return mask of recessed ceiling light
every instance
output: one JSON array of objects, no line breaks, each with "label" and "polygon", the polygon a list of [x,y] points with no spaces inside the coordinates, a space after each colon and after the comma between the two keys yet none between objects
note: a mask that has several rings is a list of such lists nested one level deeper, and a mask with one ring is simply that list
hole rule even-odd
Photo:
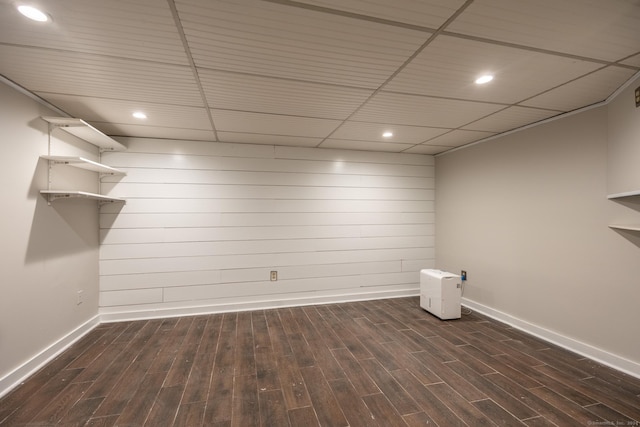
[{"label": "recessed ceiling light", "polygon": [[386,131],[381,135],[385,138],[389,138],[393,136],[393,133],[390,131]]},{"label": "recessed ceiling light", "polygon": [[145,113],[138,111],[132,114],[133,117],[139,119],[146,119],[147,117],[147,115]]},{"label": "recessed ceiling light", "polygon": [[477,78],[475,81],[476,84],[485,84],[493,80],[494,76],[489,74],[485,74]]},{"label": "recessed ceiling light", "polygon": [[30,19],[36,21],[41,22],[45,22],[49,21],[49,16],[45,13],[38,9],[34,7],[26,5],[20,5],[17,9],[21,14]]}]

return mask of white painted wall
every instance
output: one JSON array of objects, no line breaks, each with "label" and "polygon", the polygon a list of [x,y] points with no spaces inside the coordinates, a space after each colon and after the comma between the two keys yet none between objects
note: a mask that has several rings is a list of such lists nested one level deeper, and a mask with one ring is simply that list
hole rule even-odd
[{"label": "white painted wall", "polygon": [[[47,125],[39,116],[56,114],[7,85],[0,83],[0,129],[4,163],[0,169],[3,184],[0,257],[0,395],[87,329],[97,322],[98,300],[98,224],[97,203],[88,201],[57,201],[50,207],[38,191],[46,188],[48,162],[38,157],[47,154]],[[62,154],[83,155],[94,160],[97,156],[97,149],[71,137],[56,133],[51,145]],[[85,171],[69,171],[57,170],[56,185],[82,183],[80,189],[97,190],[97,177]],[[76,305],[78,289],[83,291],[83,304]]]},{"label": "white painted wall", "polygon": [[[127,171],[128,175],[103,184],[103,192],[128,199],[125,206],[106,206],[101,210],[100,291],[100,311],[104,319],[116,319],[216,311],[418,294],[419,269],[432,267],[434,254],[434,157],[428,156],[254,145],[130,138],[121,140],[129,146],[126,152],[104,154],[103,162]],[[269,272],[278,270],[278,281],[269,281]]]},{"label": "white painted wall", "polygon": [[637,235],[615,232],[607,226],[614,220],[631,219],[637,212],[607,199],[607,162],[608,108],[604,106],[540,125],[436,158],[436,266],[454,272],[466,269],[468,276],[464,297],[469,305],[640,377],[640,341],[637,336],[638,304],[640,300],[640,241]]}]

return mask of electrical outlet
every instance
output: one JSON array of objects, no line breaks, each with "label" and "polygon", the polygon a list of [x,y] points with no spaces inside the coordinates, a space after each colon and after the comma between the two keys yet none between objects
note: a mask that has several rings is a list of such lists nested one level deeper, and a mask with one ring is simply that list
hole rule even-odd
[{"label": "electrical outlet", "polygon": [[466,281],[467,279],[467,272],[464,270],[462,270],[461,273],[461,279],[462,281]]},{"label": "electrical outlet", "polygon": [[79,305],[83,303],[83,292],[82,290],[78,290],[77,293],[77,305]]},{"label": "electrical outlet", "polygon": [[278,272],[276,271],[271,271],[270,274],[270,280],[273,281],[277,281],[278,279]]}]

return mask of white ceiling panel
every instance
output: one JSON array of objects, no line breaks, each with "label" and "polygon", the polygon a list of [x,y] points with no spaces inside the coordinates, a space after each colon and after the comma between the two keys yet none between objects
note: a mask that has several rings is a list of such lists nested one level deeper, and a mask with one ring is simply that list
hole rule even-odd
[{"label": "white ceiling panel", "polygon": [[492,136],[496,134],[495,132],[476,131],[460,130],[453,130],[453,131],[425,142],[423,145],[431,145],[444,146],[449,148],[461,146],[466,144]]},{"label": "white ceiling panel", "polygon": [[378,94],[357,113],[353,116],[351,120],[397,124],[449,128],[455,128],[504,108],[500,105],[477,102],[471,102],[421,96],[416,96],[383,92]]},{"label": "white ceiling panel", "polygon": [[311,81],[377,89],[429,37],[427,33],[297,8],[253,0],[204,1],[200,0],[179,0],[177,4],[192,54],[198,67]]},{"label": "white ceiling panel", "polygon": [[584,106],[603,101],[634,74],[634,70],[625,69],[616,67],[608,67],[601,70],[581,78],[533,98],[523,103],[524,105],[541,108],[548,108],[566,111],[570,111]]},{"label": "white ceiling panel", "polygon": [[64,52],[35,48],[28,49],[0,45],[0,73],[36,92],[71,94],[82,96],[98,97],[106,99],[122,99],[134,102],[143,101],[192,106],[203,106],[202,98],[199,92],[191,71],[188,67],[165,64],[158,64],[127,59],[109,58],[81,53]]},{"label": "white ceiling panel", "polygon": [[464,4],[464,0],[395,0],[391,2],[384,0],[300,0],[297,2],[370,17],[399,22],[436,29],[442,25],[458,8]]},{"label": "white ceiling panel", "polygon": [[640,68],[640,54],[633,56],[623,61],[622,60],[622,64],[628,65]]},{"label": "white ceiling panel", "polygon": [[168,139],[186,140],[207,141],[215,141],[215,137],[212,131],[159,126],[155,125],[151,126],[124,124],[116,124],[108,122],[92,122],[91,124],[106,134],[114,136],[121,136],[147,138]]},{"label": "white ceiling panel", "polygon": [[317,137],[322,138],[328,136],[341,122],[337,120],[320,119],[290,116],[242,112],[223,110],[212,110],[213,119],[217,130],[224,132],[262,133],[271,135]]},{"label": "white ceiling panel", "polygon": [[205,69],[200,69],[199,74],[210,108],[214,108],[323,118],[338,119],[345,119],[372,94],[371,90],[297,81],[277,78],[255,76],[225,72],[216,72]]},{"label": "white ceiling panel", "polygon": [[264,133],[256,134],[232,132],[219,131],[218,134],[219,141],[231,143],[240,143],[261,144],[287,146],[310,147],[315,147],[322,142],[323,138],[313,138],[296,136],[278,135],[268,134]]},{"label": "white ceiling panel", "polygon": [[[331,138],[347,140],[351,140],[374,141],[382,143],[398,143],[417,144],[449,131],[447,129],[413,126],[394,125],[378,123],[374,123],[347,121],[331,135]],[[387,139],[381,135],[385,132],[392,132],[393,136]]]},{"label": "white ceiling panel", "polygon": [[[32,93],[113,135],[308,147],[330,147],[360,150],[433,154],[606,99],[640,70],[640,3],[636,0],[540,0],[533,2],[514,0],[128,0],[36,0],[54,20],[36,24],[17,14],[14,0],[0,0],[0,80]],[[481,88],[472,84],[479,72],[495,72],[495,80]],[[145,123],[136,122],[129,114],[139,108],[149,116]],[[380,136],[386,129],[395,132],[390,141]]]},{"label": "white ceiling panel", "polygon": [[404,151],[404,153],[413,154],[419,154],[432,155],[441,153],[448,150],[452,148],[452,147],[432,145],[421,144],[412,147]]},{"label": "white ceiling panel", "polygon": [[505,109],[489,116],[464,126],[464,130],[473,130],[489,132],[504,132],[560,114],[561,112],[514,106]]},{"label": "white ceiling panel", "polygon": [[[458,98],[507,103],[516,103],[544,91],[550,86],[558,85],[600,68],[601,64],[583,61],[464,39],[442,36],[430,44],[385,87],[385,91],[392,91]],[[494,81],[484,85],[478,85],[473,82],[482,74],[494,74]]]},{"label": "white ceiling panel", "polygon": [[338,139],[328,138],[319,146],[323,148],[344,149],[366,151],[395,152],[400,152],[414,146],[415,144],[392,143],[375,141],[351,140]]},{"label": "white ceiling panel", "polygon": [[479,0],[474,2],[446,29],[449,31],[575,55],[611,61],[615,61],[637,52],[640,38],[640,6],[637,1],[623,0],[548,0],[526,1],[502,0]]},{"label": "white ceiling panel", "polygon": [[49,25],[24,20],[13,6],[15,2],[5,1],[0,2],[0,39],[4,43],[89,53],[113,57],[120,57],[169,63],[187,65],[187,58],[167,3],[154,0],[116,1],[92,0],[61,0],[40,2],[45,12],[52,16],[53,22]]},{"label": "white ceiling panel", "polygon": [[[37,94],[46,98],[65,111],[75,117],[80,117],[90,122],[100,121],[118,124],[170,127],[211,131],[212,127],[205,108],[181,106],[140,102],[133,104],[128,101],[55,94]],[[131,114],[135,111],[144,111],[148,118],[143,120],[134,118]]]}]

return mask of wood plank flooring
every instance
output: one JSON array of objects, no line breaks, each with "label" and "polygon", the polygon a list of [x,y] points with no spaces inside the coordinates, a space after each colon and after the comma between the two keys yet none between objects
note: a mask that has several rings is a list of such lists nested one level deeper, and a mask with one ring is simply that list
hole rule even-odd
[{"label": "wood plank flooring", "polygon": [[537,426],[640,425],[640,381],[539,340],[500,323],[472,313],[458,320],[442,321],[419,309],[417,297],[106,324],[99,326],[0,401],[0,425],[5,426],[441,426]]}]

